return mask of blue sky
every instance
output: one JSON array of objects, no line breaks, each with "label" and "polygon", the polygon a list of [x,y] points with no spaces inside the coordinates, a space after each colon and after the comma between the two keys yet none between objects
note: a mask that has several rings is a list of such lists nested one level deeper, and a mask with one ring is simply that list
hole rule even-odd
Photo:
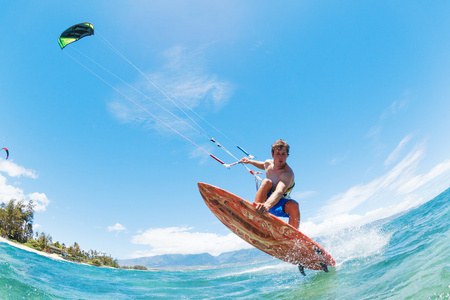
[{"label": "blue sky", "polygon": [[[231,139],[261,160],[270,159],[270,146],[277,139],[283,138],[292,146],[288,163],[295,171],[296,185],[293,195],[300,203],[302,217],[301,230],[311,236],[330,234],[341,228],[363,224],[423,203],[449,187],[450,171],[449,113],[450,45],[450,4],[445,2],[377,1],[285,1],[281,3],[253,1],[57,1],[33,2],[2,1],[2,20],[0,58],[0,146],[10,149],[10,160],[0,159],[0,201],[31,198],[36,204],[35,229],[51,234],[54,240],[106,252],[118,258],[171,253],[219,253],[248,247],[225,228],[206,207],[197,189],[197,182],[205,182],[221,187],[248,200],[253,200],[255,189],[254,179],[241,165],[227,169],[114,90],[118,89],[208,151],[231,164],[234,160],[207,140],[108,74],[103,76],[114,88],[109,86],[71,59],[70,54],[95,68],[80,52],[88,56],[148,95],[151,99],[182,117],[177,109],[138,72],[101,41],[106,39],[160,88],[187,104]],[[60,32],[79,22],[92,22],[97,33],[61,50],[56,42]],[[242,154],[225,138],[202,122],[207,132],[239,158]]]}]

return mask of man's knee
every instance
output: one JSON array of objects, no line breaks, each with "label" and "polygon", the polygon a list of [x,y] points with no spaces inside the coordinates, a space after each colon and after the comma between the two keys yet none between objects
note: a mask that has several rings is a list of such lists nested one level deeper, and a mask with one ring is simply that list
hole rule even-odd
[{"label": "man's knee", "polygon": [[264,203],[268,197],[272,190],[272,181],[269,179],[264,179],[261,183],[261,184],[255,196],[255,202],[258,203]]},{"label": "man's knee", "polygon": [[268,195],[272,190],[272,186],[273,184],[271,180],[266,178],[261,183],[259,190],[262,192],[263,192]]},{"label": "man's knee", "polygon": [[292,200],[288,200],[290,201],[287,201],[284,207],[285,212],[290,215],[294,214],[295,215],[299,215],[299,205],[296,201]]},{"label": "man's knee", "polygon": [[261,187],[268,188],[272,188],[273,183],[272,180],[271,180],[267,178],[263,180],[262,179],[261,186]]}]

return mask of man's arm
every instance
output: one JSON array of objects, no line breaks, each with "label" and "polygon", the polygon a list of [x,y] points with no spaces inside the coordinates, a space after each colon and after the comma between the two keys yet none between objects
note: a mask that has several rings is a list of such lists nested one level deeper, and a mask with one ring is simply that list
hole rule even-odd
[{"label": "man's arm", "polygon": [[244,157],[238,162],[246,164],[251,164],[256,167],[260,169],[265,170],[265,162],[252,160],[247,157]]},{"label": "man's arm", "polygon": [[286,191],[289,187],[290,182],[292,181],[292,176],[294,175],[288,174],[287,174],[283,176],[282,177],[275,188],[274,192],[273,192],[267,200],[263,203],[255,203],[254,205],[256,209],[257,212],[261,214],[267,212],[271,208],[278,203],[278,202],[283,196]]},{"label": "man's arm", "polygon": [[287,178],[289,176],[282,176],[286,178],[282,178],[276,186],[274,191],[266,201],[265,204],[266,208],[269,209],[278,203],[278,202],[283,196],[286,191],[289,187],[288,185],[290,181],[290,178]]}]

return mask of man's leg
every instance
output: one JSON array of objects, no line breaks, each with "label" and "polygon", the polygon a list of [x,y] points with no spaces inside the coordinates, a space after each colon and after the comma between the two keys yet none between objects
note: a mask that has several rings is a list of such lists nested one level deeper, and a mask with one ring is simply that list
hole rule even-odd
[{"label": "man's leg", "polygon": [[292,200],[288,200],[290,201],[287,201],[283,208],[284,212],[289,215],[289,224],[295,228],[297,229],[299,228],[300,220],[300,215],[299,206],[297,202]]},{"label": "man's leg", "polygon": [[273,185],[271,180],[266,178],[261,183],[260,187],[257,192],[255,198],[255,203],[264,203],[267,199],[269,194],[272,190],[272,185]]}]

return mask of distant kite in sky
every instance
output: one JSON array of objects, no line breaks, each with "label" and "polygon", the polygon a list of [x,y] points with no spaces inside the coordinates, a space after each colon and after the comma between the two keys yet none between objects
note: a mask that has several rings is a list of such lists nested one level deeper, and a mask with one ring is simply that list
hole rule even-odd
[{"label": "distant kite in sky", "polygon": [[3,148],[1,149],[6,151],[6,159],[8,159],[9,155],[9,150],[7,148]]},{"label": "distant kite in sky", "polygon": [[72,26],[65,30],[60,36],[58,40],[59,44],[61,48],[62,49],[69,44],[79,40],[80,39],[84,37],[89,36],[94,34],[94,26],[90,23],[81,23]]}]

